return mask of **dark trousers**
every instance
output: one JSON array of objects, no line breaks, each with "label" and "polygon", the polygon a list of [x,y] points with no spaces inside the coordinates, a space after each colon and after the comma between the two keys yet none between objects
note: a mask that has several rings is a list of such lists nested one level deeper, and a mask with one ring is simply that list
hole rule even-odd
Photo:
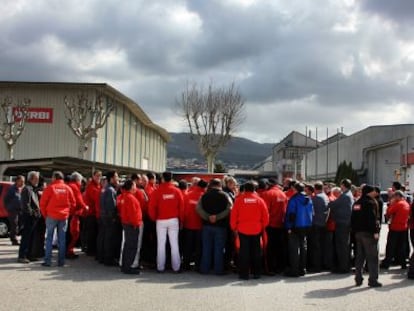
[{"label": "dark trousers", "polygon": [[182,232],[183,240],[183,265],[184,269],[190,269],[190,264],[194,259],[195,265],[195,270],[198,271],[200,266],[201,254],[201,230],[193,230],[184,228]]},{"label": "dark trousers", "polygon": [[138,268],[139,264],[139,256],[141,247],[142,239],[142,227],[137,227],[129,225],[123,225],[123,241],[122,248],[121,271],[124,272],[130,272],[134,268]]},{"label": "dark trousers", "polygon": [[409,262],[408,277],[408,278],[413,279],[414,279],[414,251],[413,251],[410,258]]},{"label": "dark trousers", "polygon": [[103,223],[101,218],[100,217],[97,221],[98,229],[97,239],[96,246],[96,254],[95,259],[101,263],[103,263],[104,259],[104,228]]},{"label": "dark trousers", "polygon": [[409,232],[411,245],[414,250],[414,229],[410,229]]},{"label": "dark trousers", "polygon": [[98,225],[96,217],[92,215],[93,216],[88,216],[83,218],[83,225],[81,230],[82,230],[81,234],[82,246],[86,252],[87,255],[91,256],[96,254],[97,239],[98,229]]},{"label": "dark trousers", "polygon": [[9,237],[11,242],[13,242],[17,241],[16,237],[18,232],[19,224],[19,216],[17,212],[9,212],[8,216],[9,228]]},{"label": "dark trousers", "polygon": [[261,271],[261,252],[260,241],[261,235],[246,235],[239,232],[240,247],[238,259],[239,270],[239,274],[241,278],[249,278],[249,271],[256,277],[260,277]]},{"label": "dark trousers", "polygon": [[143,238],[142,247],[142,253],[141,251],[142,260],[146,262],[147,263],[154,264],[156,263],[157,249],[157,243],[156,226],[155,222],[145,217],[144,222]]},{"label": "dark trousers", "polygon": [[326,270],[332,270],[334,265],[334,232],[332,231],[326,231],[324,242],[323,264],[323,269]]},{"label": "dark trousers", "polygon": [[316,272],[318,272],[322,269],[323,265],[323,261],[325,252],[325,243],[326,235],[327,231],[325,226],[318,226],[314,225],[311,230],[310,239],[310,243],[309,247],[311,251],[311,256],[310,260],[312,269]]},{"label": "dark trousers", "polygon": [[202,256],[200,266],[200,272],[205,274],[210,272],[211,265],[213,259],[214,265],[214,272],[217,274],[223,274],[224,270],[224,253],[227,237],[227,228],[218,226],[210,225],[203,225],[202,232]]},{"label": "dark trousers", "polygon": [[286,232],[284,228],[267,227],[266,230],[268,241],[266,251],[267,271],[273,273],[279,273],[283,271],[286,267],[287,255],[286,250],[287,246],[286,239]]},{"label": "dark trousers", "polygon": [[404,267],[406,266],[405,258],[406,256],[406,247],[408,236],[407,230],[403,231],[399,231],[389,230],[387,238],[386,251],[385,259],[381,262],[383,267],[388,268],[391,264],[394,258],[396,263]]},{"label": "dark trousers", "polygon": [[30,257],[30,255],[33,243],[34,234],[34,230],[37,223],[38,219],[29,215],[25,215],[21,216],[21,222],[23,226],[23,228],[21,232],[21,239],[19,249],[19,253],[18,257],[21,258],[25,258]]},{"label": "dark trousers", "polygon": [[288,235],[288,240],[289,262],[289,274],[298,276],[304,273],[306,265],[307,259],[307,241],[306,237],[307,235],[308,229],[302,228],[297,228],[293,230]]},{"label": "dark trousers", "polygon": [[363,232],[355,232],[356,247],[355,270],[355,281],[362,281],[363,277],[364,266],[365,260],[367,263],[369,274],[369,283],[376,283],[378,279],[379,258],[378,257],[378,240],[373,237],[375,236],[371,233]]},{"label": "dark trousers", "polygon": [[102,219],[103,227],[103,263],[107,265],[116,265],[117,260],[119,259],[122,239],[122,227],[119,221],[116,219],[109,218],[111,219]]},{"label": "dark trousers", "polygon": [[349,225],[337,223],[334,237],[335,245],[335,252],[337,263],[336,272],[344,273],[349,272],[350,268],[350,229]]}]

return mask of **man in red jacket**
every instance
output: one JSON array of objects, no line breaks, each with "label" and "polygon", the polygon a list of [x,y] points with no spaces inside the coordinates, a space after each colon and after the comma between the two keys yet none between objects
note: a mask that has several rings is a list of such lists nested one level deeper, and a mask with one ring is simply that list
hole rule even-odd
[{"label": "man in red jacket", "polygon": [[84,200],[86,204],[89,208],[84,219],[83,235],[84,239],[84,243],[86,250],[86,254],[89,256],[95,256],[96,252],[97,237],[98,231],[97,214],[99,210],[100,198],[101,193],[102,189],[101,181],[102,177],[102,172],[98,170],[93,173],[92,180],[88,184],[85,191],[84,196]]},{"label": "man in red jacket", "polygon": [[232,230],[238,234],[240,242],[239,259],[239,278],[245,280],[249,279],[249,271],[250,269],[255,279],[260,278],[261,272],[261,253],[260,240],[261,236],[269,222],[269,214],[265,202],[255,192],[255,186],[253,182],[247,182],[244,186],[245,192],[237,197],[230,215],[230,223]]},{"label": "man in red jacket", "polygon": [[83,178],[81,174],[77,172],[73,172],[70,178],[71,180],[68,184],[70,188],[71,188],[75,198],[76,204],[74,208],[70,210],[70,225],[69,223],[70,236],[71,236],[69,245],[68,245],[66,257],[69,259],[75,259],[79,256],[73,252],[80,235],[80,217],[86,214],[89,208],[84,201],[81,191],[81,185]]},{"label": "man in red jacket", "polygon": [[157,243],[157,268],[158,272],[163,272],[165,269],[166,251],[166,239],[168,234],[171,250],[171,255],[172,267],[175,272],[179,272],[181,263],[178,239],[180,223],[183,219],[184,203],[182,193],[172,182],[172,172],[164,172],[162,175],[162,183],[153,193],[150,198],[149,205],[149,215],[152,220],[156,221]]},{"label": "man in red jacket", "polygon": [[407,243],[408,235],[408,223],[410,211],[409,203],[406,200],[404,194],[401,190],[396,190],[392,196],[391,202],[386,212],[386,219],[390,219],[389,232],[388,231],[386,250],[386,255],[380,266],[383,269],[388,269],[393,259],[400,264],[402,269],[406,269],[405,247]]},{"label": "man in red jacket", "polygon": [[286,236],[286,232],[284,228],[284,222],[287,205],[287,198],[285,194],[278,186],[276,180],[272,179],[268,179],[269,189],[262,194],[261,196],[266,203],[269,214],[269,224],[266,229],[268,241],[266,254],[267,258],[268,272],[270,274],[280,273],[284,271],[286,267],[287,257],[286,248],[287,250]]},{"label": "man in red jacket", "polygon": [[131,180],[126,180],[123,186],[123,193],[117,197],[117,206],[123,230],[123,236],[121,256],[120,263],[122,272],[128,274],[139,274],[140,272],[139,268],[140,252],[142,241],[143,228],[142,213],[140,205],[135,195],[137,188],[135,183]]},{"label": "man in red jacket", "polygon": [[183,233],[183,266],[185,270],[189,270],[192,259],[194,257],[195,265],[195,270],[198,272],[201,258],[201,238],[202,220],[196,211],[196,208],[199,200],[206,190],[208,183],[200,179],[196,186],[193,186],[191,190],[184,199],[184,210]]},{"label": "man in red jacket", "polygon": [[76,204],[72,189],[64,183],[63,179],[64,177],[62,172],[57,171],[53,173],[52,182],[44,191],[40,201],[40,207],[42,216],[46,219],[46,228],[47,232],[46,239],[46,244],[45,257],[42,266],[50,267],[51,265],[52,249],[53,235],[56,228],[57,228],[58,241],[59,249],[58,266],[64,266],[66,249],[66,239],[67,221],[69,217],[70,210],[75,208]]}]

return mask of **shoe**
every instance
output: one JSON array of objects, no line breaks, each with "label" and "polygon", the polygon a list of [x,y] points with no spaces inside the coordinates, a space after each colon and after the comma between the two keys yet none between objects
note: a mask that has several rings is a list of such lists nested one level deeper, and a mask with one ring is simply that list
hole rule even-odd
[{"label": "shoe", "polygon": [[140,274],[140,270],[138,269],[130,268],[132,269],[124,270],[120,270],[125,274],[138,275]]},{"label": "shoe", "polygon": [[11,245],[15,246],[19,246],[21,244],[16,240],[14,240],[10,242],[13,244]]},{"label": "shoe", "polygon": [[389,269],[389,265],[383,262],[380,264],[380,269],[383,269],[388,270]]},{"label": "shoe", "polygon": [[253,279],[260,279],[261,277],[261,275],[255,275],[254,274]]},{"label": "shoe", "polygon": [[157,273],[161,274],[165,272],[165,270],[158,270],[157,268]]},{"label": "shoe", "polygon": [[37,258],[32,257],[28,257],[28,260],[31,262],[35,262],[40,260]]},{"label": "shoe", "polygon": [[73,253],[71,254],[67,254],[66,257],[68,259],[75,259],[79,258],[79,255]]},{"label": "shoe", "polygon": [[65,267],[67,266],[63,263],[58,263],[58,267]]},{"label": "shoe", "polygon": [[49,267],[52,265],[49,263],[44,262],[40,265],[42,266],[45,267]]},{"label": "shoe", "polygon": [[287,271],[283,273],[284,276],[289,277],[299,277],[299,274],[298,273],[294,273],[290,271]]},{"label": "shoe", "polygon": [[181,274],[182,272],[182,270],[180,269],[175,271],[174,269],[173,272],[175,274]]},{"label": "shoe", "polygon": [[18,260],[18,264],[19,263],[27,264],[30,263],[30,260],[26,258],[18,258],[17,262]]},{"label": "shoe", "polygon": [[356,279],[355,282],[355,286],[359,287],[360,286],[361,286],[363,282],[363,278],[359,279]]},{"label": "shoe", "polygon": [[245,275],[239,275],[239,279],[242,280],[249,280],[249,276]]},{"label": "shoe", "polygon": [[369,283],[368,286],[373,288],[382,287],[382,283],[376,282],[371,282],[373,283]]}]

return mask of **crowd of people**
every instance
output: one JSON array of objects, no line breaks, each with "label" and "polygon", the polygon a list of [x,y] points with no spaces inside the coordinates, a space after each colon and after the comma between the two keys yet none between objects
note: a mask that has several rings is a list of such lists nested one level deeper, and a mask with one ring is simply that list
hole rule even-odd
[{"label": "crowd of people", "polygon": [[[270,276],[282,274],[288,277],[299,277],[309,273],[328,271],[341,274],[350,273],[354,267],[356,287],[362,285],[364,272],[368,270],[370,287],[379,287],[379,268],[388,270],[391,265],[399,265],[405,270],[409,261],[408,278],[414,278],[414,253],[409,260],[409,243],[414,244],[414,204],[410,206],[401,183],[395,181],[389,191],[389,202],[381,201],[380,188],[369,185],[355,186],[347,179],[342,180],[339,186],[329,183],[316,182],[312,184],[286,179],[282,185],[273,179],[250,180],[240,185],[231,175],[222,180],[214,178],[208,181],[194,176],[191,182],[174,180],[171,172],[163,172],[159,181],[156,173],[134,174],[121,183],[117,172],[111,171],[104,175],[97,170],[87,182],[77,171],[68,176],[58,171],[54,172],[50,184],[46,185],[37,171],[28,172],[26,184],[24,176],[17,176],[4,199],[10,218],[10,239],[13,245],[19,245],[18,262],[24,264],[44,258],[42,266],[51,267],[53,246],[58,248],[57,266],[65,266],[65,260],[78,258],[78,249],[107,266],[119,266],[122,272],[128,274],[140,274],[141,270],[155,268],[159,274],[169,269],[176,273],[193,270],[203,274],[221,275],[237,270],[240,279],[260,278],[263,273]],[[379,263],[378,243],[381,227],[384,203],[388,205],[384,215],[389,224],[385,258]],[[20,243],[16,238],[18,230],[21,235]]]}]

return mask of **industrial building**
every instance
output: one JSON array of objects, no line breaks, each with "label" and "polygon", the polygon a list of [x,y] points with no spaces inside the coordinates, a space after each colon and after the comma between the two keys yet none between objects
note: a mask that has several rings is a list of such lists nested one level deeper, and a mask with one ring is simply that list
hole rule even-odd
[{"label": "industrial building", "polygon": [[296,131],[292,131],[272,148],[272,162],[273,170],[277,175],[280,183],[284,178],[291,178],[299,180],[303,179],[302,167],[305,169],[301,161],[305,154],[314,149],[318,146],[318,142],[314,139],[306,135],[304,135]]},{"label": "industrial building", "polygon": [[[107,84],[95,83],[56,83],[34,82],[0,82],[0,106],[8,98],[17,103],[29,98],[28,113],[24,129],[14,146],[12,157],[9,151],[5,140],[0,137],[0,180],[7,176],[13,176],[19,173],[35,169],[49,176],[52,170],[58,169],[68,172],[76,170],[89,176],[93,169],[109,170],[115,169],[124,174],[140,171],[151,171],[160,172],[166,169],[166,145],[169,139],[169,135],[164,129],[153,123],[137,103]],[[84,103],[89,105],[89,109],[95,111],[98,105],[103,111],[109,111],[107,120],[102,127],[98,129],[85,142],[75,135],[74,128],[80,132],[88,130],[95,130],[98,116],[91,117],[92,113],[84,114],[88,117],[81,121],[87,124],[69,123],[70,114],[65,103],[78,103],[81,98],[86,99]],[[18,108],[12,107],[7,113],[6,109],[0,109],[0,130],[8,113],[16,120],[20,117]]]},{"label": "industrial building", "polygon": [[339,164],[344,161],[352,163],[352,167],[357,171],[361,183],[368,183],[377,185],[384,188],[390,186],[393,181],[397,180],[409,187],[413,189],[414,179],[414,172],[412,172],[412,167],[414,163],[414,124],[402,124],[395,125],[371,126],[349,136],[341,136],[334,139],[330,139],[324,144],[319,145],[316,149],[309,152],[302,159],[301,164],[302,174],[306,180],[333,180]]}]

